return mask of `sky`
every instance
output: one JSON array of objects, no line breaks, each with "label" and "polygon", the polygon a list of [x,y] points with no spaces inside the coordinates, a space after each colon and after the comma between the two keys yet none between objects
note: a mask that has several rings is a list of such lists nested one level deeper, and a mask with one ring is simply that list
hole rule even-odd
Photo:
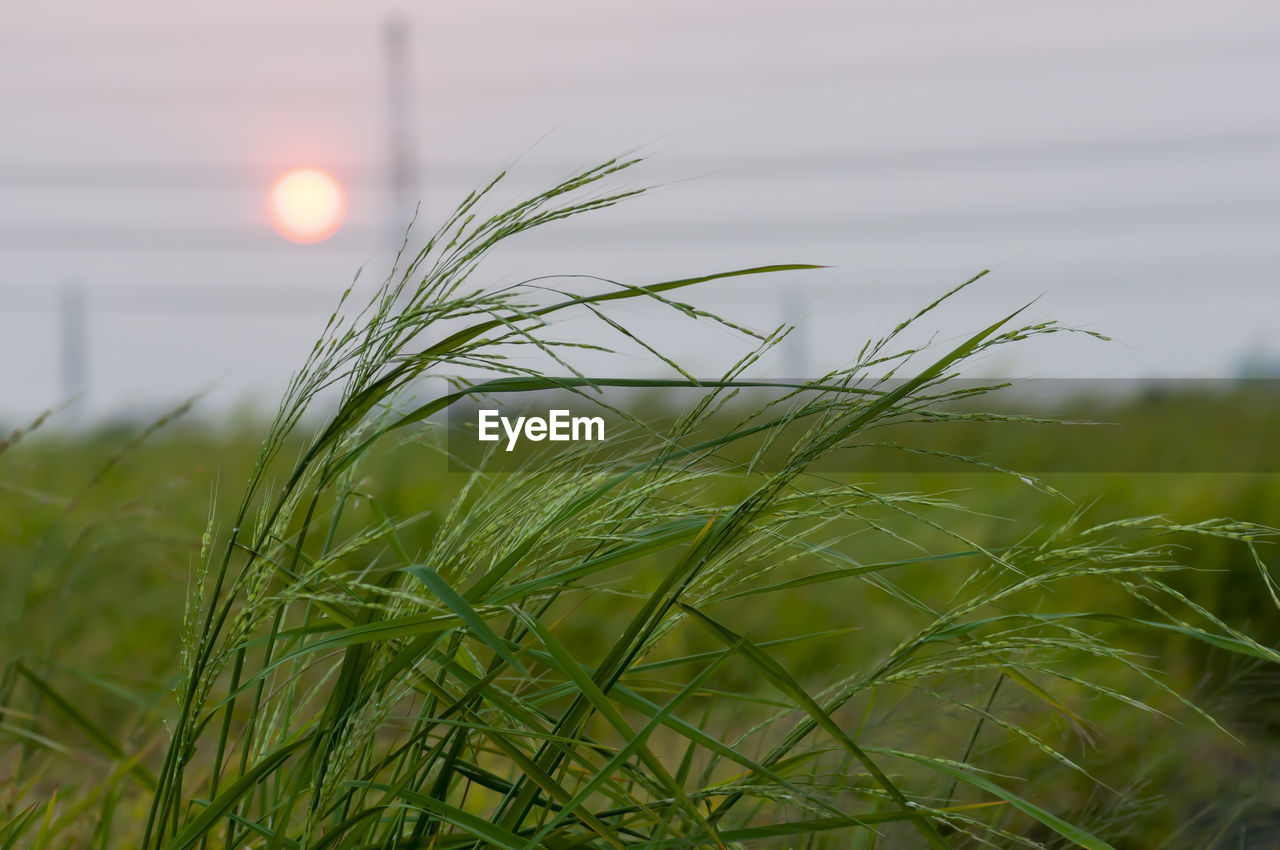
[{"label": "sky", "polygon": [[[480,271],[478,286],[543,273],[592,273],[637,283],[758,263],[814,261],[831,269],[778,279],[712,285],[697,301],[760,329],[796,322],[795,341],[762,368],[778,374],[836,367],[920,305],[982,268],[993,272],[938,317],[939,339],[958,338],[1031,301],[1026,316],[1105,332],[1115,343],[1054,337],[978,364],[987,374],[1023,377],[1230,377],[1249,359],[1280,358],[1280,109],[1280,11],[1273,2],[1097,1],[1031,5],[1010,0],[841,2],[519,2],[396,4],[361,2],[175,4],[129,1],[22,4],[5,12],[0,42],[0,420],[16,424],[78,393],[73,415],[83,420],[148,416],[197,391],[206,416],[272,406],[320,330],[338,292],[354,278],[380,280],[411,214],[388,192],[392,125],[385,34],[389,19],[403,20],[409,49],[404,118],[423,235],[471,188],[510,164],[509,198],[596,162],[639,149],[649,160],[617,185],[658,185],[653,195],[578,223],[520,238]],[[302,164],[328,168],[349,188],[349,218],[335,237],[313,246],[291,245],[270,229],[265,196],[279,173]],[[712,370],[735,352],[730,341],[638,308],[626,317],[696,371]]]}]

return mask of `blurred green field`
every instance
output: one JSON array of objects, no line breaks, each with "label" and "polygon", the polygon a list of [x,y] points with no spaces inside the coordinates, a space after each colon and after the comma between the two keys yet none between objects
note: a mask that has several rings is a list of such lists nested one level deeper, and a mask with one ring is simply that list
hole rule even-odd
[{"label": "blurred green field", "polygon": [[[755,332],[671,298],[669,293],[721,279],[807,272],[811,265],[762,266],[638,285],[579,279],[477,289],[470,277],[483,255],[509,236],[634,197],[590,188],[636,162],[628,159],[593,167],[510,208],[476,212],[501,177],[461,205],[425,247],[353,308],[336,311],[289,385],[271,425],[210,428],[174,415],[156,423],[73,436],[46,428],[8,438],[0,461],[0,847],[153,850],[672,850],[694,848],[793,850],[1270,848],[1280,845],[1275,684],[1280,658],[1280,588],[1270,568],[1280,517],[1280,467],[1266,436],[1277,411],[1258,392],[1141,396],[1124,405],[1057,410],[1068,419],[1117,418],[1136,427],[1110,446],[963,406],[974,394],[946,383],[995,348],[1064,331],[1052,322],[1017,325],[1018,310],[933,347],[902,337],[983,274],[942,295],[820,379],[772,384],[780,399],[741,377],[789,331]],[[700,393],[692,408],[641,409],[619,443],[516,451],[516,471],[463,472],[440,419],[455,401],[604,386]],[[620,323],[627,298],[659,305],[704,333],[713,322],[742,338],[741,359],[719,379],[694,378]],[[561,338],[552,314],[589,315],[613,336],[610,344],[675,369],[677,379],[591,379],[571,360],[583,337]],[[850,459],[900,434],[924,465]],[[414,393],[422,376],[484,373],[453,394]]]},{"label": "blurred green field", "polygon": [[[77,436],[39,432],[0,456],[0,658],[5,665],[1,687],[0,812],[16,813],[31,800],[61,799],[55,818],[83,817],[73,801],[120,765],[64,709],[17,673],[18,663],[34,671],[124,750],[155,767],[163,748],[179,664],[178,641],[189,584],[208,522],[225,525],[262,439],[258,427],[209,428],[178,421],[144,437],[142,427],[122,426]],[[1145,693],[1168,717],[1149,714],[1096,694],[1072,693],[1091,729],[1044,728],[1114,794],[1103,793],[1058,763],[1010,754],[1009,769],[1050,784],[1061,808],[1092,813],[1119,847],[1273,847],[1279,842],[1280,732],[1275,672],[1178,635],[1129,634],[1117,624],[1115,642],[1142,653],[1160,678],[1206,707],[1223,729],[1144,683],[1135,669],[1115,690]],[[1062,524],[1078,510],[1084,523],[1155,514],[1186,522],[1225,516],[1280,528],[1280,475],[1269,473],[1051,473],[1042,477],[1065,497],[1036,493],[1015,477],[991,473],[840,473],[871,488],[937,494],[964,507],[934,509],[948,530],[995,546]],[[774,655],[802,681],[823,682],[835,666],[853,665],[884,650],[884,641],[910,625],[890,619],[907,616],[866,592],[833,594],[825,584],[789,590],[785,608],[744,598],[733,606],[734,622],[750,624],[755,642],[804,632],[833,634],[778,647]],[[1182,559],[1195,569],[1170,575],[1168,583],[1268,646],[1280,646],[1280,619],[1245,548],[1232,541],[1202,536],[1190,541]],[[409,550],[427,549],[436,517],[452,505],[464,476],[444,469],[439,457],[411,439],[368,460],[362,482],[392,516],[426,515],[403,531]],[[884,737],[936,738],[932,750],[964,756],[960,716],[915,716],[907,702],[866,707]],[[600,595],[583,595],[560,638],[584,651],[609,644],[625,621],[625,604]],[[907,548],[886,534],[856,537],[855,554],[866,562],[948,549],[949,535],[921,536],[918,530]],[[769,687],[748,669],[726,665],[714,687],[769,700]],[[899,585],[926,600],[947,597],[946,574],[923,570],[903,575]],[[124,786],[115,813],[117,835],[136,835],[137,826],[118,821],[143,817],[141,789]],[[1073,599],[1075,606],[1124,611],[1125,601],[1099,582],[1095,599]],[[716,648],[704,634],[681,630],[678,644],[691,654]],[[615,578],[618,594],[645,587],[656,580],[642,571]],[[1027,430],[1025,446],[1009,446],[1013,456],[1035,457],[1040,436]],[[1016,688],[997,695],[1019,717]],[[367,505],[347,518],[352,528],[371,518]],[[1133,401],[1130,415],[1144,416],[1149,401]],[[995,734],[978,746],[1007,746]],[[712,485],[730,492],[736,483],[727,478]]]}]

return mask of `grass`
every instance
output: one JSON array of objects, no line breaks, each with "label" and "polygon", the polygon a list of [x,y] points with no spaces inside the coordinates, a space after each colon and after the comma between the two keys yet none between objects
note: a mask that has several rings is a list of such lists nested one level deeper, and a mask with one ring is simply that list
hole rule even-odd
[{"label": "grass", "polygon": [[[818,470],[889,424],[960,417],[981,423],[1003,417],[955,410],[948,380],[982,352],[1061,330],[1053,324],[1019,325],[1016,311],[938,350],[901,341],[970,280],[851,355],[851,365],[743,408],[749,370],[787,331],[758,335],[679,300],[688,288],[748,275],[800,274],[812,266],[778,265],[641,285],[567,279],[492,290],[474,284],[485,254],[513,235],[631,198],[599,188],[632,163],[609,162],[504,211],[484,212],[498,181],[473,196],[357,310],[341,304],[287,391],[237,502],[219,496],[192,569],[171,703],[130,690],[143,725],[163,719],[158,751],[127,745],[111,724],[57,687],[57,642],[19,646],[0,684],[5,732],[21,743],[13,810],[0,821],[0,846],[136,846],[144,848],[517,848],[1126,846],[1135,822],[1152,822],[1143,786],[1163,774],[1114,755],[1156,740],[1172,714],[1230,748],[1231,736],[1188,694],[1160,648],[1189,646],[1255,674],[1280,660],[1276,651],[1218,615],[1195,594],[1194,555],[1207,545],[1232,545],[1251,566],[1257,593],[1275,590],[1260,554],[1270,528],[1228,519],[1176,522],[1158,515],[1100,520],[1036,478],[1007,474],[1015,510],[1034,496],[1066,507],[1054,521],[1008,531],[978,521],[964,494],[886,487]],[[553,318],[583,313],[635,346],[613,302],[643,298],[700,323],[718,322],[743,338],[743,358],[725,375],[696,378],[647,343],[638,344],[674,375],[650,386],[702,388],[701,402],[661,427],[637,417],[607,455],[588,446],[533,457],[520,473],[449,473],[436,415],[462,398],[557,390],[598,397],[576,340],[555,338]],[[76,749],[44,733],[41,714],[56,715],[105,769],[70,805],[41,780]],[[439,489],[431,503],[396,504],[384,476],[420,474]],[[1197,813],[1162,811],[1168,841],[1196,830]],[[423,378],[451,375],[455,389],[423,400]],[[75,561],[76,549],[31,556]]]}]

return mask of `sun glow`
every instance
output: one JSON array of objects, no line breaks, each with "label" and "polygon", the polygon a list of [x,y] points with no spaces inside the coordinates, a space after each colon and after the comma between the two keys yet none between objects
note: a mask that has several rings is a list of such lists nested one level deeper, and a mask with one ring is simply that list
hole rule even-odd
[{"label": "sun glow", "polygon": [[321,169],[308,167],[290,170],[276,180],[269,191],[268,206],[272,225],[280,235],[294,242],[308,244],[320,242],[332,236],[343,223],[346,212],[346,195],[341,183],[331,174]]}]

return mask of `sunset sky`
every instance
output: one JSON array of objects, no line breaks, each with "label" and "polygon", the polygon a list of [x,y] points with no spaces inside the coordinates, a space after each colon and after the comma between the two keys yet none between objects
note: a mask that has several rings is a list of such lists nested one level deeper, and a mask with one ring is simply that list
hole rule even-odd
[{"label": "sunset sky", "polygon": [[[1039,296],[1028,315],[1099,329],[1119,342],[1048,341],[986,366],[992,374],[1039,376],[1230,376],[1246,357],[1280,357],[1280,119],[1273,101],[1280,72],[1280,15],[1273,2],[940,2],[503,2],[405,7],[410,72],[407,119],[423,233],[479,182],[516,159],[508,199],[612,155],[639,149],[653,158],[619,185],[661,184],[651,198],[511,244],[477,283],[554,272],[603,274],[633,282],[771,261],[832,264],[777,293],[775,280],[716,287],[700,302],[761,328],[798,319],[803,340],[768,367],[820,369],[848,361],[861,342],[982,267],[995,274],[947,312],[940,339],[956,336]],[[211,416],[253,400],[271,406],[355,272],[380,280],[409,217],[387,191],[390,133],[384,30],[397,6],[368,2],[175,4],[130,2],[21,4],[6,10],[0,34],[0,419],[12,424],[62,400],[58,308],[67,285],[82,287],[87,330],[88,408],[97,416],[142,415],[204,388]],[[266,195],[281,173],[303,165],[329,170],[347,187],[346,220],[333,237],[313,245],[291,244],[272,229]],[[693,337],[637,314],[637,327],[667,339],[667,351],[695,368],[715,369],[727,352],[695,349]]]}]

